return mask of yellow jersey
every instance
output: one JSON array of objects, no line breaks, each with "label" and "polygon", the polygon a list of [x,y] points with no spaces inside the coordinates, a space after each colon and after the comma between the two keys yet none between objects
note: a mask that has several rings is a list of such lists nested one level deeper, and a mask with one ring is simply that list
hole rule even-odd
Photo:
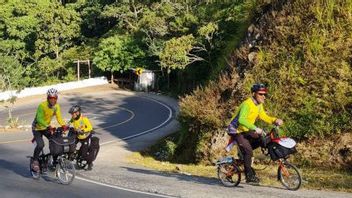
[{"label": "yellow jersey", "polygon": [[93,129],[93,128],[88,118],[84,116],[81,114],[79,119],[75,120],[76,119],[72,119],[71,118],[70,123],[72,123],[73,128],[77,131],[81,131],[85,133],[83,134],[79,134],[78,133],[77,138],[81,140],[87,138],[90,133]]}]

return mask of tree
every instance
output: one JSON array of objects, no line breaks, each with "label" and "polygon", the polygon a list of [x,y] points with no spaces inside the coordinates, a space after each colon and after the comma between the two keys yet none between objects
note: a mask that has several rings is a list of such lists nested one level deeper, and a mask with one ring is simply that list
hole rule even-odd
[{"label": "tree", "polygon": [[143,13],[143,17],[140,19],[139,23],[140,31],[144,33],[145,37],[143,40],[144,40],[149,49],[149,53],[153,56],[157,56],[159,55],[162,48],[162,44],[164,43],[163,37],[168,33],[168,29],[167,22],[165,18],[161,16],[157,16],[157,13],[148,9]]},{"label": "tree", "polygon": [[142,12],[145,11],[145,6],[143,3],[139,3],[134,1],[124,1],[122,2],[117,2],[113,4],[109,5],[107,5],[102,13],[103,18],[104,17],[109,17],[114,19],[117,20],[118,24],[119,27],[124,30],[127,30],[127,32],[132,33],[138,30],[138,21]]},{"label": "tree", "polygon": [[37,31],[37,39],[35,43],[36,48],[36,52],[35,54],[37,58],[53,53],[55,54],[55,58],[59,60],[59,54],[64,50],[68,48],[73,45],[73,40],[79,37],[80,33],[80,22],[81,20],[77,12],[69,7],[63,7],[60,3],[56,2],[56,3],[53,2],[46,7],[42,7],[42,10],[36,14],[40,20],[40,22]]},{"label": "tree", "polygon": [[216,34],[219,28],[218,25],[212,22],[209,23],[199,28],[201,29],[198,30],[198,34],[205,38],[209,45],[211,49],[214,48],[213,40],[214,34]]},{"label": "tree", "polygon": [[[17,59],[11,56],[8,56],[0,55],[0,90],[3,91],[12,91],[16,90],[18,91],[22,89],[24,84],[25,78],[23,78],[23,75],[25,71]],[[12,109],[14,104],[16,100],[16,96],[11,96],[10,98],[6,100],[0,102],[6,102],[10,104],[5,106],[8,110],[8,123],[12,126],[17,125],[18,118],[13,118],[12,113]]]},{"label": "tree", "polygon": [[[188,36],[184,36],[177,38],[173,38],[166,42],[164,48],[159,56],[161,68],[166,68],[167,70],[168,75],[170,74],[171,70],[178,69],[184,70],[186,67],[187,66],[197,61],[201,61],[205,60],[201,57],[194,54],[195,52],[204,51],[205,49],[201,47],[197,47],[196,45],[196,41],[193,35],[186,35]],[[169,79],[168,81],[168,88],[169,86]]]},{"label": "tree", "polygon": [[166,68],[168,72],[169,73],[170,73],[172,69],[185,69],[186,66],[193,63],[197,61],[201,61],[205,60],[201,57],[193,53],[195,52],[204,51],[205,49],[201,47],[197,47],[195,38],[191,35],[186,35],[188,36],[184,36],[177,38],[173,38],[165,43],[164,49],[163,50],[160,55],[160,64],[162,68]]},{"label": "tree", "polygon": [[18,60],[30,59],[30,53],[33,48],[34,50],[34,37],[38,21],[33,10],[37,7],[37,3],[29,1],[23,4],[22,1],[12,0],[1,4],[0,9],[0,53],[8,55],[17,57]]},{"label": "tree", "polygon": [[113,72],[117,71],[122,72],[127,70],[132,67],[134,67],[139,63],[138,60],[140,57],[144,56],[144,52],[143,52],[132,38],[127,36],[121,35],[113,36],[102,40],[102,41],[99,45],[98,50],[95,54],[93,61],[98,67],[104,71],[111,71],[111,83],[113,82],[114,78]]}]

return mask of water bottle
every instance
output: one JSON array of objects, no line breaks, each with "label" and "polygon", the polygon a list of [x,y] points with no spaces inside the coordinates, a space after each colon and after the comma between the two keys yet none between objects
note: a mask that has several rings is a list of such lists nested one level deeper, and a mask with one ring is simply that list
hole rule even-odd
[{"label": "water bottle", "polygon": [[234,158],[230,156],[228,156],[224,158],[223,161],[225,163],[233,163],[234,162]]}]

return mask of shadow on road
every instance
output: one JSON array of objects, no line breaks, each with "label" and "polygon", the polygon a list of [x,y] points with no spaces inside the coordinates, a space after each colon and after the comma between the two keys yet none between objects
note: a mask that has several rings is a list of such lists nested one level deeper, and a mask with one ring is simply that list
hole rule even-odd
[{"label": "shadow on road", "polygon": [[[152,170],[142,169],[127,167],[120,167],[122,168],[127,170],[127,171],[145,175],[153,175],[159,177],[175,178],[176,179],[180,181],[192,182],[193,183],[202,184],[220,187],[229,188],[224,186],[223,186],[217,178],[211,178],[198,176],[190,175],[183,174],[175,172],[174,173],[170,172],[156,171]],[[278,187],[278,186],[265,185],[259,184],[261,185],[253,185],[245,183],[245,181],[243,178],[239,186],[233,187],[229,187],[234,189],[238,188],[243,189],[241,188],[246,188],[246,186],[255,186],[255,188],[259,188],[268,187],[273,189],[284,190],[288,190],[282,186]]]},{"label": "shadow on road", "polygon": [[214,185],[218,186],[222,186],[219,182],[219,180],[215,178],[210,178],[198,176],[189,175],[177,173],[164,172],[151,170],[141,169],[134,168],[128,167],[120,167],[130,172],[147,175],[153,175],[157,176],[164,177],[174,178],[181,181],[193,182],[194,183],[205,184],[214,186]]},{"label": "shadow on road", "polygon": [[29,167],[28,169],[29,163],[29,159],[28,161],[28,166],[17,164],[19,163],[16,163],[2,159],[0,159],[0,168],[5,169],[12,171],[18,175],[23,176],[21,177],[29,178],[31,177],[29,171]]}]

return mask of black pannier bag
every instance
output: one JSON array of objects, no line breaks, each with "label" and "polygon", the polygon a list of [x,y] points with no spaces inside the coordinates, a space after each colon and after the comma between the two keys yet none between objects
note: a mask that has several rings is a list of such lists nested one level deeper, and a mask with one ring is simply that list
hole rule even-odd
[{"label": "black pannier bag", "polygon": [[289,155],[294,153],[298,151],[296,149],[295,147],[289,148],[287,148],[277,143],[273,142],[272,142],[267,145],[268,149],[268,151],[272,160],[275,161],[281,158],[285,158]]},{"label": "black pannier bag", "polygon": [[53,156],[57,156],[67,153],[71,154],[75,152],[76,145],[75,140],[75,136],[72,134],[68,135],[70,136],[64,137],[60,134],[62,133],[56,133],[49,141],[49,148],[50,152]]},{"label": "black pannier bag", "polygon": [[88,160],[93,161],[94,161],[99,151],[100,147],[99,142],[99,138],[97,137],[91,137],[89,151],[89,155],[90,159]]}]

